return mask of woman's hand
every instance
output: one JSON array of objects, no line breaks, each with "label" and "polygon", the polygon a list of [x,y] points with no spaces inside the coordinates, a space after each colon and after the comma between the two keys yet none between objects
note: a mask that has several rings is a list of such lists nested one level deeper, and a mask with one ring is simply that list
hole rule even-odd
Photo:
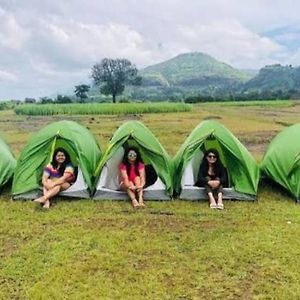
[{"label": "woman's hand", "polygon": [[210,180],[209,182],[208,180],[208,185],[213,188],[216,188],[220,186],[220,181],[218,180]]},{"label": "woman's hand", "polygon": [[142,185],[138,186],[136,186],[136,191],[138,192],[142,190],[144,186]]},{"label": "woman's hand", "polygon": [[53,188],[54,186],[54,182],[52,180],[48,179],[47,179],[43,182],[43,186],[48,190]]},{"label": "woman's hand", "polygon": [[133,185],[134,186],[129,186],[128,189],[134,191],[138,188],[137,187]]}]

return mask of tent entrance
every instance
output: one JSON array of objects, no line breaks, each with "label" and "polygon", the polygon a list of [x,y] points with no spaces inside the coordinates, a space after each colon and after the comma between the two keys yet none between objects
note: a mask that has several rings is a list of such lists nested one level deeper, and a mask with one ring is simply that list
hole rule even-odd
[{"label": "tent entrance", "polygon": [[49,156],[48,154],[47,160],[50,164],[51,163],[53,155],[53,154],[57,148],[62,148],[66,150],[69,154],[70,156],[71,162],[73,165],[74,166],[78,166],[78,160],[76,152],[75,147],[72,142],[65,139],[59,138],[61,137],[56,137],[53,141],[50,147]]},{"label": "tent entrance", "polygon": [[78,162],[78,156],[74,145],[71,141],[57,137],[59,138],[55,138],[51,146],[51,149],[49,157],[49,162],[52,160],[53,154],[56,149],[61,148],[65,149],[68,153],[69,153],[71,162],[74,167],[74,171],[76,179],[74,183],[66,190],[59,193],[59,196],[73,197],[84,198],[89,198],[90,196],[89,190],[87,185],[85,182],[82,171]]},{"label": "tent entrance", "polygon": [[[216,149],[219,153],[222,163],[226,169],[227,173],[227,177],[228,185],[223,188],[224,194],[224,199],[255,200],[255,196],[238,192],[234,188],[234,181],[235,175],[239,174],[239,170],[240,168],[237,160],[231,152],[227,150],[227,148],[222,145],[221,142],[214,138],[209,137],[209,138],[205,140],[203,144],[195,150],[193,155],[191,159],[186,166],[181,181],[181,192],[179,197],[180,199],[195,200],[205,200],[209,198],[205,192],[204,187],[195,186],[198,178],[198,175],[201,163],[204,158],[205,151],[212,148]],[[234,169],[235,167],[235,171],[231,171]]]},{"label": "tent entrance", "polygon": [[[63,148],[69,153],[72,165],[74,166],[74,171],[76,179],[74,183],[66,190],[59,193],[58,196],[72,197],[81,198],[90,198],[90,193],[88,187],[86,183],[81,169],[78,163],[78,158],[75,148],[74,144],[70,141],[59,137],[55,137],[53,141],[49,146],[48,154],[44,165],[51,163],[52,159],[54,153],[57,148]],[[42,185],[40,188],[29,192],[14,196],[14,199],[33,199],[42,196]],[[41,181],[42,172],[41,171],[38,181]]]},{"label": "tent entrance", "polygon": [[157,175],[155,169],[147,157],[147,150],[140,146],[135,140],[129,139],[121,146],[116,150],[111,158],[107,161],[102,169],[95,194],[93,198],[96,199],[105,199],[120,200],[129,199],[129,198],[126,192],[120,190],[119,170],[119,166],[122,161],[125,151],[124,147],[129,146],[136,146],[140,150],[142,158],[145,164],[146,178],[146,186],[144,190],[144,200],[168,200],[171,198],[165,194],[165,185],[162,181]]}]

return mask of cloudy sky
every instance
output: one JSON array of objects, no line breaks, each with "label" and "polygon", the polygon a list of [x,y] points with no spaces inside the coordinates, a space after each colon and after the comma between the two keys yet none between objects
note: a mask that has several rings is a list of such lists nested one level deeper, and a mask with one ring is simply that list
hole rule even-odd
[{"label": "cloudy sky", "polygon": [[182,53],[195,51],[204,52],[237,68],[250,69],[258,69],[267,64],[279,63],[284,64],[300,65],[300,2],[292,0],[147,0],[65,0],[0,0],[0,99],[22,99],[29,97],[53,96],[59,93],[72,92],[75,85],[89,82],[91,66],[105,57],[121,57],[128,58],[140,68],[166,60]]}]

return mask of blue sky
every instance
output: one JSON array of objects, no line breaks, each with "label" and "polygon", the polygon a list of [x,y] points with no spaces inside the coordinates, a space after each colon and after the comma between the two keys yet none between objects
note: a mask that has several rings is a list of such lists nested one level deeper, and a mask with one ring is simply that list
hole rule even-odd
[{"label": "blue sky", "polygon": [[71,92],[76,84],[89,82],[91,66],[105,57],[124,57],[129,59],[140,68],[166,60],[181,53],[198,51],[206,53],[237,68],[250,69],[257,69],[272,63],[300,65],[300,2],[288,0],[283,1],[255,0],[250,1],[224,0],[203,1],[199,0],[91,0],[87,1],[77,0],[60,1],[56,0],[0,0],[0,99],[20,99],[53,95],[67,91]]}]

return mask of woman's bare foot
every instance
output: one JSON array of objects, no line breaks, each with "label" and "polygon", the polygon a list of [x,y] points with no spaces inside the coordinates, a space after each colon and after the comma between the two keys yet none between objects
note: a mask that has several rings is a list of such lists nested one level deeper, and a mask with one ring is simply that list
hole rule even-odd
[{"label": "woman's bare foot", "polygon": [[143,208],[147,207],[146,206],[142,198],[140,198],[138,202],[139,206]]},{"label": "woman's bare foot", "polygon": [[48,200],[47,199],[43,206],[43,208],[49,209],[50,207],[50,201]]},{"label": "woman's bare foot", "polygon": [[135,199],[132,200],[132,205],[134,209],[139,208],[139,204],[137,200]]},{"label": "woman's bare foot", "polygon": [[40,197],[32,201],[39,203],[44,204],[46,201],[43,195],[42,197]]}]

